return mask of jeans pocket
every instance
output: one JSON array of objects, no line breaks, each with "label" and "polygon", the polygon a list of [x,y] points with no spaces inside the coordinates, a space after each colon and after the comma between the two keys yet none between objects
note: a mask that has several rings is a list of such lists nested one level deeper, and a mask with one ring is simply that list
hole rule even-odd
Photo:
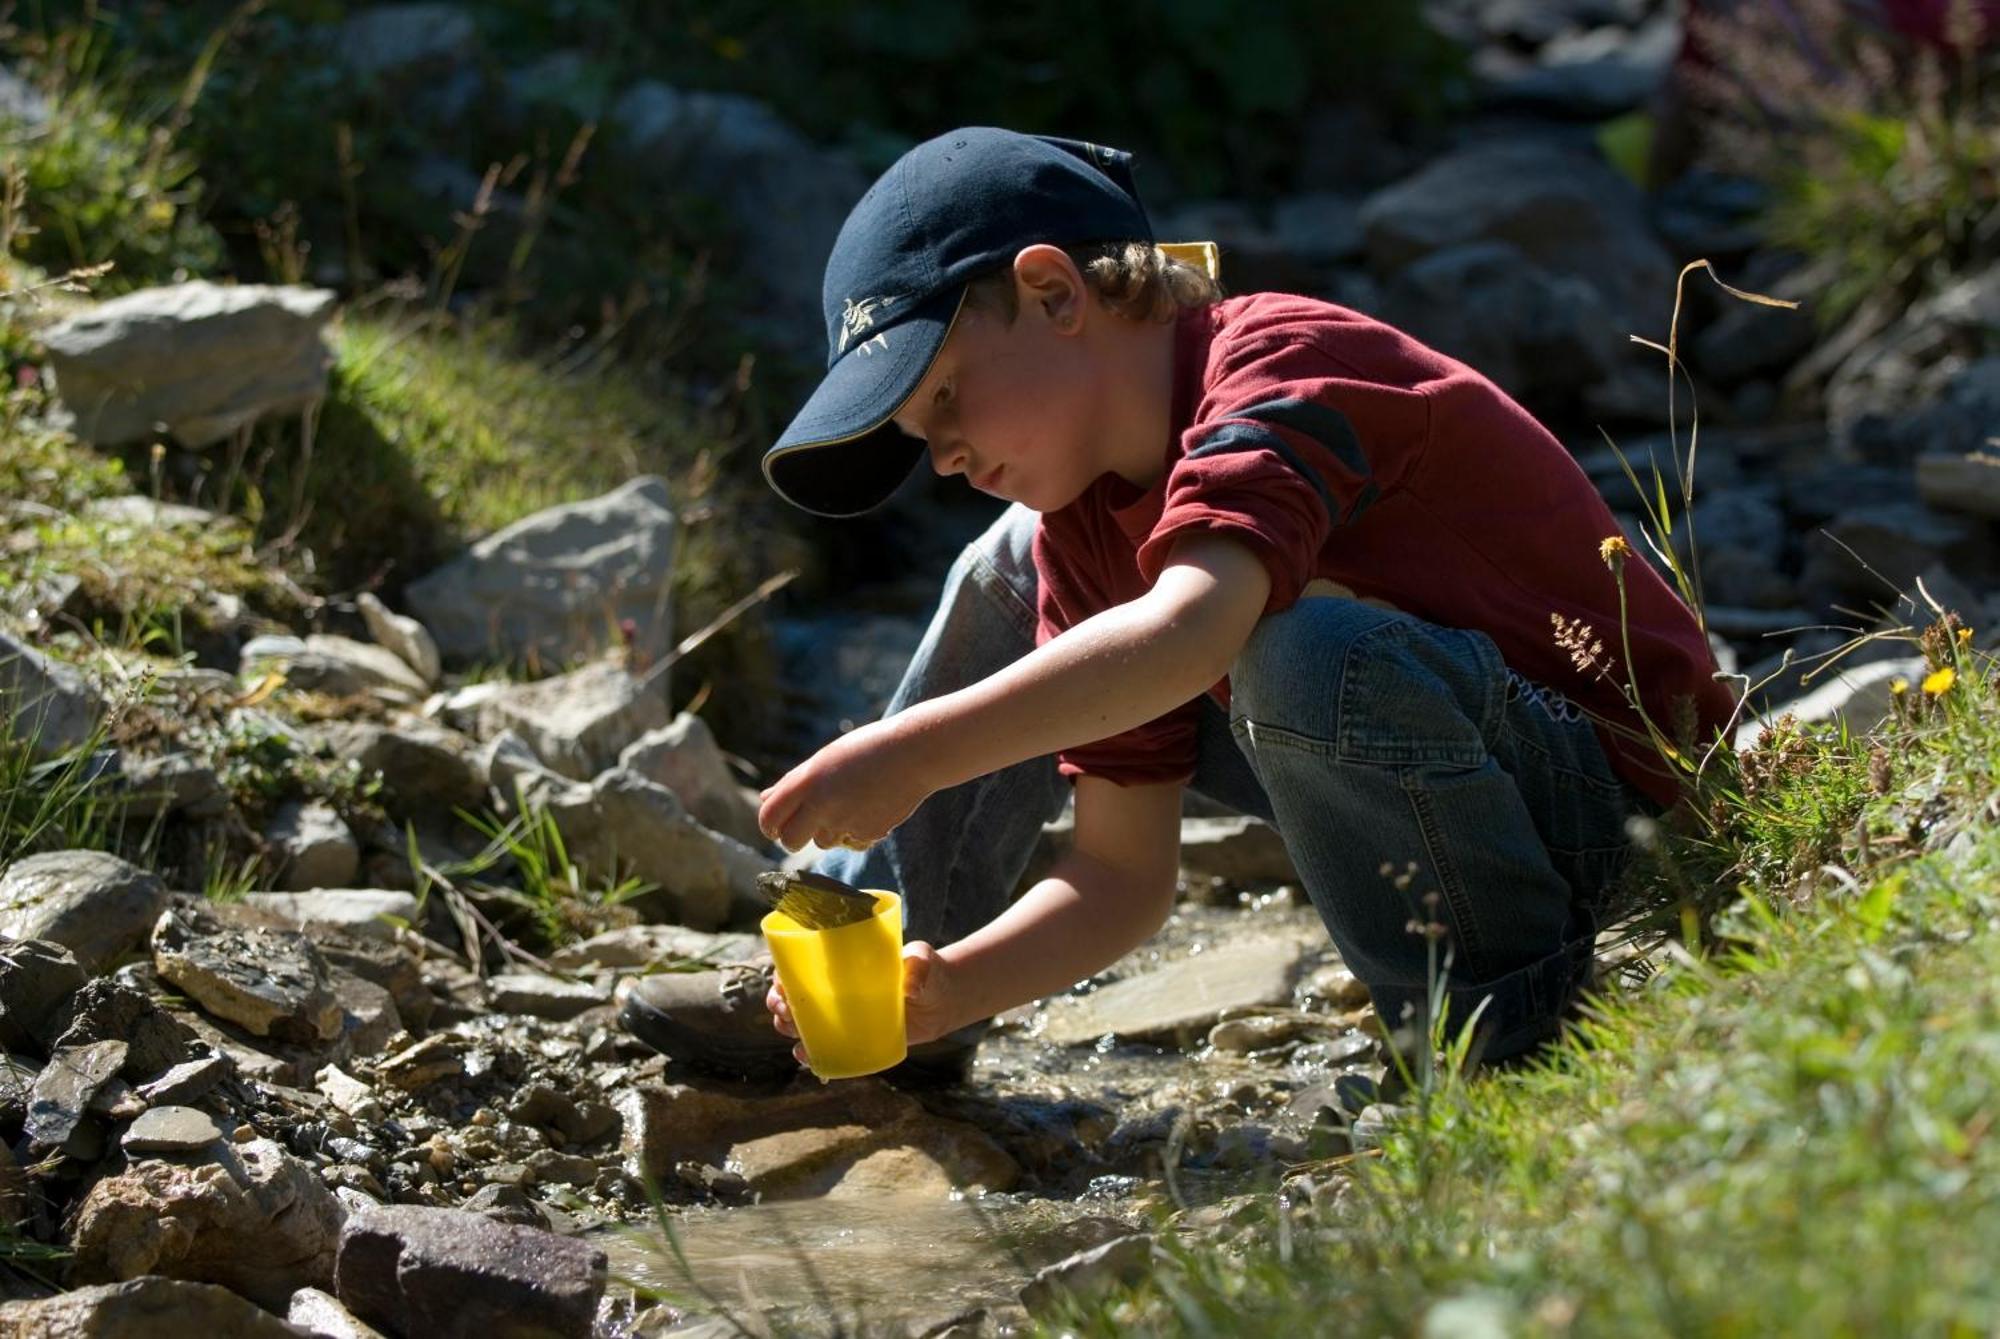
[{"label": "jeans pocket", "polygon": [[1347,646],[1340,681],[1338,756],[1343,761],[1388,765],[1440,765],[1452,768],[1476,768],[1491,756],[1486,734],[1499,715],[1504,687],[1504,665],[1490,638],[1480,633],[1436,627],[1397,617],[1359,635]]}]

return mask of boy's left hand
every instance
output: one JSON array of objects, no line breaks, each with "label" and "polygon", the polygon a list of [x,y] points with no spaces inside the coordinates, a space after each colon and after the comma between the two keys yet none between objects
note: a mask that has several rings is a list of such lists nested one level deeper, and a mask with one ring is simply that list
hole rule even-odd
[{"label": "boy's left hand", "polygon": [[914,751],[888,721],[878,721],[856,729],[827,745],[761,793],[759,829],[788,850],[796,850],[809,840],[822,847],[864,847],[882,839],[934,790],[918,773]]}]

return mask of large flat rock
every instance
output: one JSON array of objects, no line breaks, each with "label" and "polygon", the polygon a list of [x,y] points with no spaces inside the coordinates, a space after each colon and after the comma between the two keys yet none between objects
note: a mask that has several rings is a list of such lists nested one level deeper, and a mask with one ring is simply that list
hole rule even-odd
[{"label": "large flat rock", "polygon": [[1185,1032],[1206,1031],[1228,1010],[1270,1007],[1288,1002],[1304,949],[1296,939],[1269,936],[1221,945],[1115,983],[1086,996],[1058,1001],[1050,1009],[1044,1037],[1061,1045],[1086,1044],[1110,1034],[1124,1040],[1171,1039]]}]

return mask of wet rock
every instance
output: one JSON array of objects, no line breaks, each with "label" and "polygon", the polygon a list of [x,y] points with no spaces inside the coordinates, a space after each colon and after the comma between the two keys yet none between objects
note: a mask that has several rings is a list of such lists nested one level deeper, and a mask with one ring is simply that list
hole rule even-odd
[{"label": "wet rock", "polygon": [[314,634],[302,639],[286,635],[265,635],[254,638],[241,648],[239,673],[252,677],[278,672],[290,687],[339,698],[377,695],[394,702],[419,703],[428,692],[428,685],[394,653],[382,647],[333,634]]},{"label": "wet rock", "polygon": [[564,971],[584,971],[600,968],[627,968],[642,969],[694,962],[716,965],[750,960],[760,952],[760,938],[751,934],[706,932],[670,924],[643,924],[616,928],[558,950],[548,958],[551,966]]},{"label": "wet rock", "polygon": [[121,1138],[121,1145],[128,1154],[149,1153],[186,1153],[198,1151],[222,1138],[222,1130],[208,1113],[189,1106],[165,1105],[150,1108],[136,1119]]},{"label": "wet rock", "polygon": [[607,1279],[604,1253],[582,1242],[528,1227],[494,1222],[478,1214],[448,1209],[395,1206],[359,1211],[348,1220],[340,1238],[336,1294],[357,1316],[392,1333],[455,1336],[498,1334],[566,1336],[588,1334]]},{"label": "wet rock", "polygon": [[158,1078],[140,1087],[139,1095],[150,1103],[183,1104],[200,1099],[234,1072],[234,1065],[225,1055],[209,1055],[172,1066]]},{"label": "wet rock", "polygon": [[465,735],[420,717],[404,714],[388,724],[360,721],[337,722],[321,727],[318,733],[338,757],[381,775],[385,790],[395,801],[410,808],[476,807],[484,802],[488,779],[477,749]]},{"label": "wet rock", "polygon": [[1210,1029],[1206,1040],[1214,1050],[1234,1054],[1249,1054],[1289,1045],[1310,1037],[1324,1036],[1333,1024],[1326,1017],[1297,1013],[1254,1015],[1223,1020]]},{"label": "wet rock", "polygon": [[45,1055],[54,1039],[54,1024],[73,995],[87,980],[72,953],[60,944],[36,939],[0,941],[0,1051],[30,1051]]},{"label": "wet rock", "polygon": [[[581,651],[606,646],[628,620],[633,650],[655,658],[672,646],[670,580],[677,522],[665,480],[644,475],[600,497],[539,512],[477,542],[462,557],[412,583],[405,593],[412,612],[431,630],[447,662],[490,658],[556,664],[573,661]],[[665,683],[654,685],[663,700]]]},{"label": "wet rock", "polygon": [[364,592],[357,597],[357,603],[370,634],[378,643],[395,654],[428,685],[436,685],[442,673],[439,653],[435,641],[419,620],[391,611],[375,594]]},{"label": "wet rock", "polygon": [[4,631],[0,631],[0,717],[14,740],[27,743],[38,761],[80,748],[90,742],[106,712],[105,701],[77,670],[40,652]]},{"label": "wet rock", "polygon": [[338,296],[329,290],[261,285],[220,285],[200,280],[146,289],[94,306],[42,332],[59,395],[74,419],[76,434],[99,446],[146,440],[162,425],[184,444],[197,447],[220,441],[266,415],[298,410],[323,397],[333,357],[321,334],[334,309]]},{"label": "wet rock", "polygon": [[1370,1003],[1371,995],[1367,987],[1345,964],[1335,963],[1314,971],[1306,982],[1305,993],[1311,998],[1323,1000],[1337,1009],[1355,1009]]},{"label": "wet rock", "polygon": [[608,1002],[609,991],[587,982],[566,981],[534,972],[516,971],[489,977],[487,984],[492,1007],[498,1012],[522,1014],[553,1020],[569,1019],[589,1009]]},{"label": "wet rock", "polygon": [[1084,997],[1059,1000],[1049,1008],[1044,1037],[1062,1045],[1086,1044],[1110,1034],[1126,1040],[1171,1038],[1183,1033],[1204,1032],[1230,1010],[1256,1010],[1289,1002],[1292,979],[1304,951],[1296,940],[1265,937],[1221,945],[1112,984]]},{"label": "wet rock", "polygon": [[313,1332],[284,1322],[226,1288],[149,1275],[125,1282],[80,1288],[45,1298],[0,1304],[0,1333],[12,1339],[155,1339],[170,1335],[200,1335],[204,1339],[312,1339]]},{"label": "wet rock", "polygon": [[285,1317],[290,1324],[310,1333],[317,1339],[384,1339],[381,1332],[358,1319],[332,1295],[315,1288],[302,1288],[293,1294]]},{"label": "wet rock", "polygon": [[290,800],[279,806],[263,834],[278,871],[274,882],[283,890],[339,888],[352,884],[359,870],[360,848],[352,832],[332,807],[317,801]]},{"label": "wet rock", "polygon": [[418,914],[417,899],[410,893],[388,890],[319,887],[309,891],[248,893],[237,903],[217,908],[218,918],[233,922],[230,912],[237,906],[259,914],[255,919],[241,922],[247,928],[254,925],[300,930],[316,937],[327,930],[373,938],[387,938],[394,934],[394,922],[411,923]]},{"label": "wet rock", "polygon": [[1268,883],[1296,882],[1297,873],[1279,835],[1270,824],[1251,816],[1182,819],[1181,827],[1181,865],[1186,870],[1223,879],[1239,888]]},{"label": "wet rock", "polygon": [[1087,1250],[1039,1270],[1032,1281],[1021,1289],[1020,1300],[1033,1314],[1046,1314],[1065,1299],[1086,1304],[1118,1287],[1136,1284],[1150,1271],[1155,1253],[1154,1237],[1136,1233]]},{"label": "wet rock", "polygon": [[329,1284],[344,1212],[314,1170],[266,1138],[215,1143],[199,1163],[145,1159],[93,1185],[75,1212],[72,1240],[74,1276],[81,1282],[115,1281],[149,1273],[220,1284],[273,1309],[282,1308],[296,1288]]},{"label": "wet rock", "polygon": [[111,1040],[58,1049],[46,1067],[35,1077],[24,1124],[25,1134],[32,1142],[48,1149],[66,1146],[84,1118],[87,1109],[100,1090],[112,1080],[126,1060],[127,1046],[124,1041]]},{"label": "wet rock", "polygon": [[167,903],[167,891],[153,874],[105,852],[74,850],[34,855],[10,864],[0,878],[0,933],[19,939],[46,939],[71,950],[84,973],[94,975],[107,969],[121,956],[138,946]]},{"label": "wet rock", "polygon": [[618,754],[617,765],[670,789],[694,817],[705,826],[755,848],[766,842],[757,825],[756,809],[736,779],[706,723],[699,717],[684,711],[666,725],[643,734]]},{"label": "wet rock", "polygon": [[328,967],[308,939],[296,933],[215,928],[213,920],[171,909],[162,915],[153,935],[154,965],[161,979],[176,986],[208,1013],[240,1026],[253,1035],[308,1043],[338,1038],[342,1027],[342,1009],[333,992]]},{"label": "wet rock", "polygon": [[635,740],[668,724],[668,708],[659,684],[648,684],[618,664],[597,664],[563,675],[519,685],[506,685],[480,707],[477,734],[487,739],[509,730],[523,739],[544,766],[574,781],[588,781],[619,762],[621,753]]},{"label": "wet rock", "polygon": [[775,1096],[747,1095],[719,1087],[647,1085],[627,1090],[618,1098],[628,1170],[640,1178],[660,1179],[683,1161],[729,1167],[742,1176],[748,1188],[770,1199],[898,1189],[941,1196],[975,1185],[995,1190],[1009,1188],[1018,1175],[1018,1166],[987,1134],[968,1124],[930,1115],[913,1099],[875,1081],[853,1081],[827,1088],[802,1086]]},{"label": "wet rock", "polygon": [[85,984],[68,1002],[57,1047],[75,1047],[115,1038],[129,1047],[122,1071],[127,1079],[146,1084],[191,1057],[195,1035],[143,990],[115,978],[99,978]]}]

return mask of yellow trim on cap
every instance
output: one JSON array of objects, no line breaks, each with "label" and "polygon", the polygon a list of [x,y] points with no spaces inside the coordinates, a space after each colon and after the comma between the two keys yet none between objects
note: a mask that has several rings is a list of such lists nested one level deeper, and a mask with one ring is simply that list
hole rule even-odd
[{"label": "yellow trim on cap", "polygon": [[1211,280],[1220,281],[1220,263],[1219,248],[1214,241],[1196,241],[1171,243],[1165,242],[1156,243],[1156,248],[1170,258],[1202,269]]}]

